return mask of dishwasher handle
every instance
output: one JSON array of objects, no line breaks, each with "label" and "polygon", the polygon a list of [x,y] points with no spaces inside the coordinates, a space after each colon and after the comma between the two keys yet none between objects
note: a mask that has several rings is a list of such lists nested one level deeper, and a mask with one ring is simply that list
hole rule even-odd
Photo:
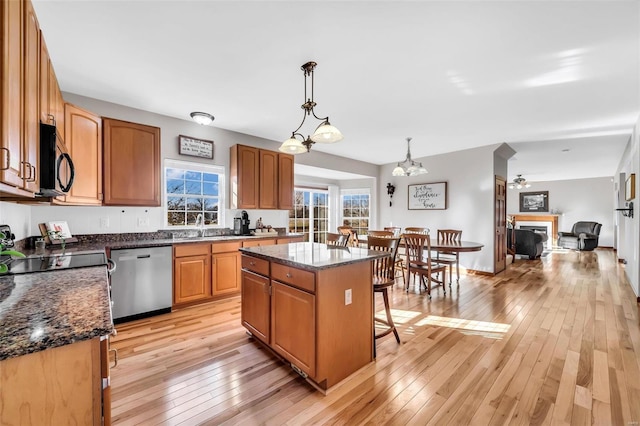
[{"label": "dishwasher handle", "polygon": [[116,270],[117,267],[115,261],[114,262],[111,258],[107,258],[107,263],[108,267],[107,271],[108,275],[112,275]]},{"label": "dishwasher handle", "polygon": [[138,259],[149,258],[151,257],[151,254],[145,254],[143,255],[138,255],[137,257]]}]

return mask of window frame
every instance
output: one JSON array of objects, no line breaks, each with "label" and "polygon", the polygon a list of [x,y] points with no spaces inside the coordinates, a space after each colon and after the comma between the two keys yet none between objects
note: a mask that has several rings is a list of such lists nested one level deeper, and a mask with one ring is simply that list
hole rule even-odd
[{"label": "window frame", "polygon": [[[329,189],[319,188],[315,188],[296,186],[294,189],[294,204],[293,208],[289,210],[288,220],[290,225],[292,219],[295,219],[295,217],[292,218],[291,213],[296,211],[295,199],[296,201],[295,193],[298,192],[309,193],[310,204],[309,207],[309,216],[306,218],[309,224],[308,229],[308,236],[305,242],[314,242],[314,235],[318,234],[319,240],[326,239],[326,233],[331,231],[329,229],[322,231],[315,229],[314,222],[319,219],[315,217],[315,208],[317,207],[313,201],[316,195],[320,194],[326,198],[327,217],[321,219],[327,222],[327,229],[329,226],[331,221],[330,219],[332,206],[331,195]],[[289,232],[299,232],[304,234],[304,231],[298,231],[289,227]]]},{"label": "window frame", "polygon": [[167,171],[168,168],[179,169],[187,171],[200,172],[218,175],[218,224],[210,225],[203,225],[204,228],[209,229],[226,228],[225,212],[226,198],[226,170],[224,166],[211,164],[207,164],[166,158],[163,165],[163,176],[162,180],[163,184],[162,192],[163,200],[163,216],[164,228],[172,230],[189,229],[195,229],[195,225],[171,225],[168,221],[168,214]]},{"label": "window frame", "polygon": [[[340,222],[341,226],[344,226],[345,222],[344,209],[344,199],[345,195],[364,195],[368,196],[368,216],[359,216],[357,217],[359,220],[366,219],[368,223],[367,230],[370,229],[371,224],[372,204],[372,194],[371,188],[360,188],[340,189],[339,200]],[[360,233],[366,233],[359,227],[354,227]]]}]

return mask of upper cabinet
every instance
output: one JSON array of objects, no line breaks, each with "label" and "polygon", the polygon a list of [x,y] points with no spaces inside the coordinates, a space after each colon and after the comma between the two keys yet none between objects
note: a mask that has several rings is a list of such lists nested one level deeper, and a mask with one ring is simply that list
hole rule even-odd
[{"label": "upper cabinet", "polygon": [[231,208],[254,209],[288,209],[292,208],[293,193],[294,189],[293,183],[294,161],[292,155],[241,145],[235,145],[230,148]]},{"label": "upper cabinet", "polygon": [[160,128],[112,119],[103,118],[104,132],[104,205],[161,206],[160,183],[160,146]]},{"label": "upper cabinet", "polygon": [[39,81],[40,29],[32,6],[29,1],[3,1],[0,5],[0,26],[2,56],[0,67],[2,76],[0,90],[1,108],[0,131],[0,190],[22,196],[31,196],[39,190],[39,167],[38,156],[39,134]]},{"label": "upper cabinet", "polygon": [[71,204],[94,205],[101,205],[103,197],[102,172],[102,122],[101,117],[68,103],[65,106],[65,143],[75,167],[75,179],[70,191],[66,196],[65,202]]},{"label": "upper cabinet", "polygon": [[48,124],[55,125],[60,135],[64,136],[64,102],[59,85],[47,47],[43,34],[41,31],[40,42],[40,85],[39,89],[40,93],[40,121]]}]

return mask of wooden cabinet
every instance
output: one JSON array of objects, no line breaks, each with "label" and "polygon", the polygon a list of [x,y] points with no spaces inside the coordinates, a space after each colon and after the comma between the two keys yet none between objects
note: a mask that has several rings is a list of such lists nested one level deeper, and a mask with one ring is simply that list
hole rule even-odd
[{"label": "wooden cabinet", "polygon": [[316,373],[315,355],[316,351],[315,326],[315,295],[273,280],[272,287],[271,314],[271,345],[275,351],[290,361],[309,376],[314,377]]},{"label": "wooden cabinet", "polygon": [[303,242],[303,236],[298,236],[296,237],[282,238],[278,238],[276,243],[279,244],[285,244],[294,243]]},{"label": "wooden cabinet", "polygon": [[211,284],[211,269],[210,265],[211,251],[210,252],[211,245],[207,243],[200,243],[198,244],[187,244],[174,246],[174,296],[173,300],[174,304],[181,304],[200,301],[210,298],[212,293]]},{"label": "wooden cabinet", "polygon": [[39,46],[40,29],[32,6],[29,1],[3,1],[0,5],[1,44],[2,54],[0,66],[2,81],[0,88],[1,109],[0,126],[0,190],[20,196],[31,196],[39,190],[39,161],[38,156],[39,134]]},{"label": "wooden cabinet", "polygon": [[271,301],[270,293],[269,262],[267,261],[246,256],[242,256],[242,312],[241,316],[242,324],[257,338],[268,344],[270,343],[270,322],[271,313],[270,309]]},{"label": "wooden cabinet", "polygon": [[241,145],[235,145],[230,148],[230,168],[231,194],[230,208],[259,209],[290,209],[293,205],[293,195],[294,187],[293,170],[294,160],[292,155]]},{"label": "wooden cabinet", "polygon": [[241,246],[241,242],[227,242],[223,243],[212,243],[212,289],[213,296],[229,295],[239,293],[241,286],[241,278],[240,274],[241,268],[241,256],[238,250]]},{"label": "wooden cabinet", "polygon": [[242,246],[245,247],[255,247],[271,245],[275,245],[277,241],[276,239],[256,239],[252,240],[247,240],[243,241]]},{"label": "wooden cabinet", "polygon": [[65,143],[75,166],[75,178],[72,188],[66,196],[66,202],[70,204],[95,205],[101,205],[103,197],[102,186],[102,122],[101,117],[66,102],[65,107]]},{"label": "wooden cabinet", "polygon": [[39,88],[40,92],[39,96],[40,112],[40,121],[49,124],[55,125],[58,133],[60,137],[64,137],[64,102],[56,75],[53,66],[42,31],[40,34],[40,82]]},{"label": "wooden cabinet", "polygon": [[0,424],[29,424],[36,425],[55,424],[110,425],[110,401],[103,398],[103,378],[104,366],[108,361],[105,350],[101,351],[100,337],[0,361],[0,404],[3,408],[0,414]]},{"label": "wooden cabinet", "polygon": [[160,128],[113,119],[103,118],[104,138],[104,205],[161,206],[160,184],[161,180],[160,135]]}]

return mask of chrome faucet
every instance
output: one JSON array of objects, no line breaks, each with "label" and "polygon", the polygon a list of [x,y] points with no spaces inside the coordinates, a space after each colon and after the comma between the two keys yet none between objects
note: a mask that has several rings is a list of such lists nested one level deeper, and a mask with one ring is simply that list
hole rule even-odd
[{"label": "chrome faucet", "polygon": [[198,226],[198,236],[203,237],[204,235],[204,219],[202,213],[199,213],[196,218],[195,225],[197,228]]}]

